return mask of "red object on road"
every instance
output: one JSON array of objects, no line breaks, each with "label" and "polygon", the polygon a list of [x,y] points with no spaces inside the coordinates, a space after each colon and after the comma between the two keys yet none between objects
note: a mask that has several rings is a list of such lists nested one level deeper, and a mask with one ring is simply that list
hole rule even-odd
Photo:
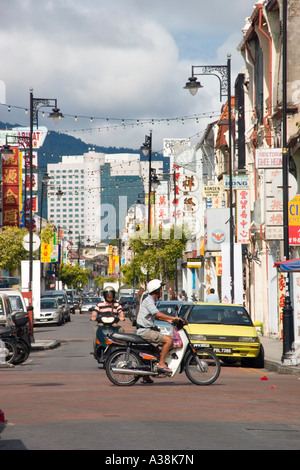
[{"label": "red object on road", "polygon": [[2,424],[5,420],[4,416],[4,412],[0,409],[0,424],[2,421]]}]

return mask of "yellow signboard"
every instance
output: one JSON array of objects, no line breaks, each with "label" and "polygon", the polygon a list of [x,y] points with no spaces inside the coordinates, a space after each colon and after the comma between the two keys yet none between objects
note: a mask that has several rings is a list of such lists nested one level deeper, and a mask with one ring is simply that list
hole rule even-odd
[{"label": "yellow signboard", "polygon": [[43,243],[41,245],[41,262],[47,263],[46,262],[50,263],[51,261],[51,244],[47,244]]},{"label": "yellow signboard", "polygon": [[289,226],[300,226],[300,195],[296,195],[288,204],[288,208],[289,218],[288,222]]}]

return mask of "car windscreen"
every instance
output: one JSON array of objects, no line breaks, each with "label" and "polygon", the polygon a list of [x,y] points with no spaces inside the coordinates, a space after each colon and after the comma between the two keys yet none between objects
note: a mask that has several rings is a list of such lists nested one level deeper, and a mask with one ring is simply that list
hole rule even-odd
[{"label": "car windscreen", "polygon": [[223,305],[217,306],[213,305],[209,306],[198,305],[194,305],[191,310],[189,314],[187,319],[188,323],[205,324],[221,324],[228,325],[249,326],[253,326],[251,319],[246,311],[243,307],[237,307]]},{"label": "car windscreen", "polygon": [[13,296],[9,295],[9,299],[11,306],[11,307],[13,311],[17,311],[21,310],[22,311],[24,310],[21,299],[17,296]]},{"label": "car windscreen", "polygon": [[178,311],[175,304],[162,304],[158,303],[157,306],[158,310],[162,313],[163,313],[167,315],[173,316],[177,316],[178,312]]},{"label": "car windscreen", "polygon": [[46,300],[41,300],[41,309],[49,309],[56,308],[57,306],[57,301],[56,303],[55,299],[48,299]]}]

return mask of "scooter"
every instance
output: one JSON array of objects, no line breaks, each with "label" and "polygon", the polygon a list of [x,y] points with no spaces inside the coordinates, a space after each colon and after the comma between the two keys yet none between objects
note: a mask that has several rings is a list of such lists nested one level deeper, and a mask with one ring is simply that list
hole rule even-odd
[{"label": "scooter", "polygon": [[28,327],[29,315],[24,312],[14,313],[9,319],[8,317],[7,326],[0,328],[0,338],[3,342],[5,347],[5,362],[10,363],[15,365],[23,363],[24,361],[28,359],[30,353],[31,343],[29,331]]},{"label": "scooter", "polygon": [[184,328],[182,321],[174,322],[173,323],[177,328],[177,332],[181,340],[180,347],[172,347],[168,353],[166,359],[166,363],[171,371],[164,371],[158,367],[158,358],[155,348],[147,341],[138,335],[127,333],[114,333],[109,335],[108,338],[112,342],[106,355],[110,353],[106,360],[105,367],[108,379],[114,384],[120,386],[129,386],[135,384],[142,376],[161,377],[173,377],[177,372],[181,373],[185,371],[186,375],[191,382],[197,385],[209,385],[216,381],[220,373],[220,361],[214,352],[209,349],[209,345],[201,345],[197,348],[191,344],[188,334]]},{"label": "scooter", "polygon": [[29,316],[27,312],[17,312],[12,315],[12,320],[14,324],[16,330],[18,345],[18,354],[13,363],[16,365],[25,362],[28,358],[30,354],[31,348],[31,335],[29,329]]},{"label": "scooter", "polygon": [[108,338],[108,334],[109,335],[118,331],[120,327],[118,326],[119,318],[111,314],[106,313],[101,315],[98,315],[96,319],[98,326],[96,333],[96,337],[94,345],[94,358],[100,363],[104,364],[107,357],[107,352],[111,342]]}]

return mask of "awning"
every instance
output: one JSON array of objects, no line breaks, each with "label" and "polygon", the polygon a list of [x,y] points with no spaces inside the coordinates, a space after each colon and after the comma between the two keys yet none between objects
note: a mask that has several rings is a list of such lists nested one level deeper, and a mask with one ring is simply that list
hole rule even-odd
[{"label": "awning", "polygon": [[295,259],[279,262],[275,262],[273,266],[279,268],[279,271],[284,272],[300,272],[300,258],[296,259]]}]

